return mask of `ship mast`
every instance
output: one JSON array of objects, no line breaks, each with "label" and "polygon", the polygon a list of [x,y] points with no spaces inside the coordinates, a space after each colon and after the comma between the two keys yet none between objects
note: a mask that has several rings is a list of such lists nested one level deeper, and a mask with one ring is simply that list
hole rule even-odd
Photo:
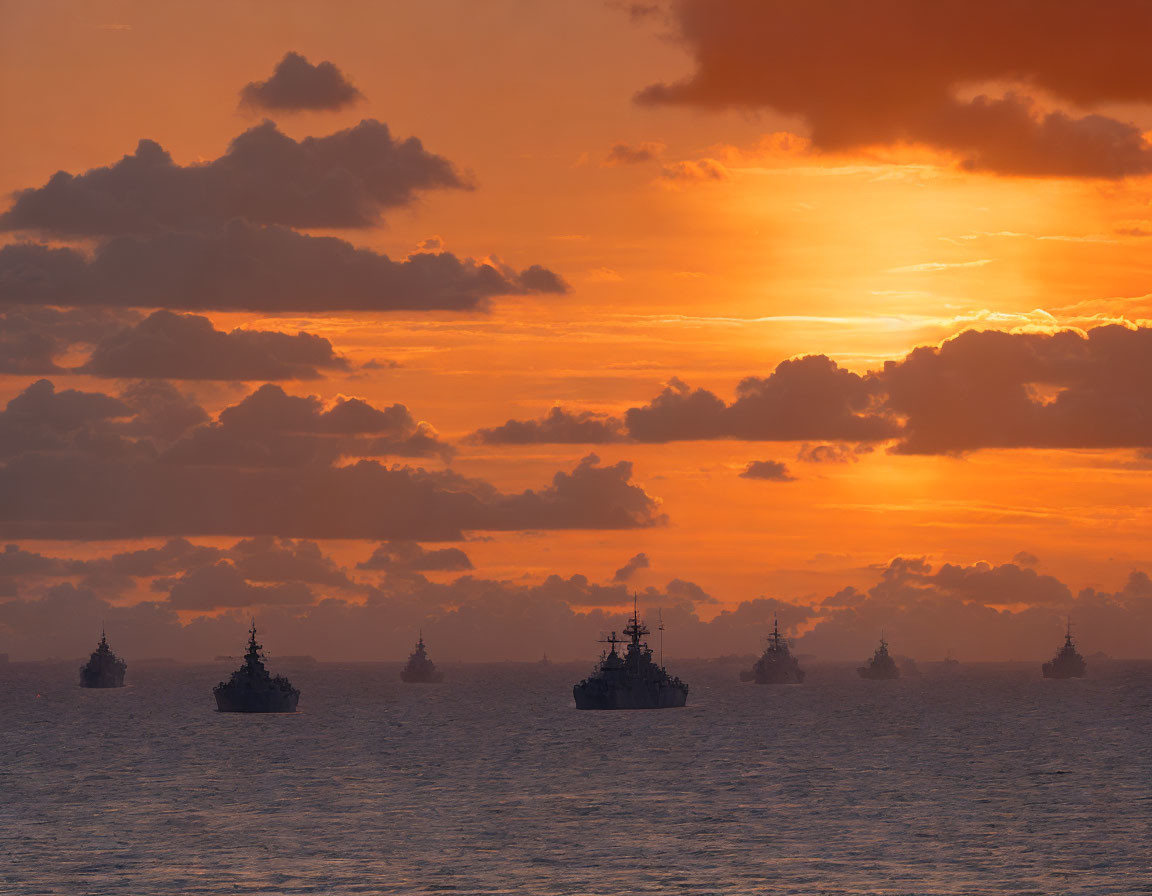
[{"label": "ship mast", "polygon": [[658,615],[659,647],[659,663],[662,668],[663,666],[663,632],[665,627],[662,620],[662,608],[658,608]]}]

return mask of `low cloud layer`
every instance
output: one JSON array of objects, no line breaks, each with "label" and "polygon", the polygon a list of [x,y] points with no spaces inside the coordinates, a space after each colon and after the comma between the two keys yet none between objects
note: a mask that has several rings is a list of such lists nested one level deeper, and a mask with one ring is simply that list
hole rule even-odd
[{"label": "low cloud layer", "polygon": [[336,111],[363,99],[363,95],[332,62],[326,61],[313,65],[300,53],[289,51],[277,64],[271,77],[265,80],[250,82],[240,92],[241,105],[249,108],[276,111]]},{"label": "low cloud layer", "polygon": [[[593,454],[540,489],[505,494],[486,482],[439,470],[385,465],[375,459],[339,464],[341,458],[443,454],[444,446],[401,405],[379,410],[358,399],[343,399],[326,408],[315,398],[290,395],[268,384],[210,421],[200,422],[179,392],[142,389],[116,396],[57,389],[43,379],[9,402],[0,419],[0,535],[21,538],[115,538],[198,534],[330,538],[459,540],[466,530],[607,529],[655,525],[661,520],[655,499],[630,481],[632,468],[626,461],[603,467]],[[185,423],[182,432],[171,425],[176,419]]]},{"label": "low cloud layer", "polygon": [[[785,0],[679,0],[672,6],[676,27],[696,66],[685,80],[651,85],[637,96],[644,104],[683,104],[713,108],[766,108],[807,121],[814,148],[835,151],[905,143],[922,144],[954,154],[964,168],[1007,175],[1111,178],[1152,173],[1152,148],[1137,125],[1090,110],[1119,105],[1152,103],[1152,77],[1146,64],[1146,36],[1152,32],[1152,9],[1140,0],[1073,0],[1055,5],[1044,0],[1020,0],[1009,5],[952,0],[886,0],[864,6],[854,0],[826,0],[799,4]],[[1041,107],[1038,97],[1051,97],[1074,111]],[[992,82],[997,92],[970,93]]]},{"label": "low cloud layer", "polygon": [[893,452],[907,454],[948,454],[995,448],[1152,448],[1152,327],[1105,325],[1086,331],[1031,332],[967,331],[936,346],[921,347],[875,371],[859,376],[821,355],[785,360],[767,377],[750,376],[740,382],[733,402],[674,378],[650,403],[627,410],[623,419],[553,408],[544,419],[512,421],[476,434],[481,441],[505,444],[636,441],[657,443],[716,439],[804,442],[797,459],[807,463],[848,463],[868,454],[874,442],[891,441]]},{"label": "low cloud layer", "polygon": [[762,461],[753,461],[748,464],[744,471],[739,474],[741,478],[756,480],[783,482],[795,481],[795,477],[791,475],[786,464],[782,462],[771,460]]},{"label": "low cloud layer", "polygon": [[495,296],[567,292],[567,285],[556,273],[536,265],[520,271],[496,263],[462,259],[448,252],[416,253],[400,261],[336,238],[307,236],[283,227],[262,227],[235,220],[218,232],[188,232],[116,237],[99,246],[90,257],[76,250],[33,243],[16,243],[0,248],[0,304],[165,308],[175,310],[205,310],[270,312],[480,310]]},{"label": "low cloud layer", "polygon": [[378,224],[383,210],[409,204],[421,191],[469,186],[448,160],[427,152],[418,139],[395,140],[384,123],[367,118],[356,126],[324,137],[307,137],[298,141],[280,132],[272,121],[261,123],[235,138],[224,155],[210,162],[181,166],[153,140],[141,140],[135,152],[114,164],[75,175],[60,171],[41,187],[18,191],[11,208],[0,217],[0,229],[38,232],[60,237],[94,237],[190,230],[214,230],[237,218],[260,224],[310,228],[362,228]]}]

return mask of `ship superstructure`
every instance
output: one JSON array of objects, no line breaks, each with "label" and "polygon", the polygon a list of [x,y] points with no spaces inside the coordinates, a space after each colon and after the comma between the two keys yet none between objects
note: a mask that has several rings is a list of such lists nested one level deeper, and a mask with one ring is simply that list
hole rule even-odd
[{"label": "ship superstructure", "polygon": [[107,644],[105,632],[102,630],[100,642],[88,661],[80,670],[80,686],[88,688],[114,688],[123,687],[126,670],[126,663],[114,654]]},{"label": "ship superstructure", "polygon": [[421,632],[414,651],[410,656],[405,666],[400,673],[401,679],[407,683],[439,683],[443,681],[443,674],[427,656],[426,646]]},{"label": "ship superstructure", "polygon": [[864,666],[858,667],[858,674],[863,678],[871,680],[892,680],[900,678],[901,670],[889,652],[887,643],[882,634],[879,646],[872,657]]},{"label": "ship superstructure", "polygon": [[231,675],[229,680],[218,684],[214,689],[218,710],[222,712],[267,713],[290,713],[296,710],[300,692],[283,676],[271,676],[265,667],[262,646],[256,640],[256,629],[253,621],[243,665]]},{"label": "ship superstructure", "polygon": [[[592,675],[572,687],[577,709],[648,709],[681,707],[685,705],[689,687],[678,678],[670,676],[662,665],[653,660],[651,649],[643,639],[650,631],[639,619],[637,606],[634,599],[634,613],[623,630],[623,639],[613,632],[601,642],[609,645],[609,650],[603,654]],[[623,654],[616,648],[626,643]]]},{"label": "ship superstructure", "polygon": [[798,660],[790,653],[786,639],[779,634],[778,620],[774,620],[774,629],[767,639],[766,649],[750,670],[743,671],[740,676],[742,681],[754,681],[759,684],[798,684],[804,682],[805,672],[799,668]]},{"label": "ship superstructure", "polygon": [[1069,619],[1064,643],[1050,662],[1044,663],[1042,669],[1043,677],[1055,679],[1081,678],[1086,675],[1087,668],[1085,660],[1076,649],[1071,632],[1071,623]]}]

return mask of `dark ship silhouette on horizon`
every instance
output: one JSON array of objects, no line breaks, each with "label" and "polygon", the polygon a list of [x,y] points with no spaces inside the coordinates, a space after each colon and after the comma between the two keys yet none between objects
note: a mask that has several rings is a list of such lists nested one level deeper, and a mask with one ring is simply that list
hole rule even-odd
[{"label": "dark ship silhouette on horizon", "polygon": [[112,652],[107,643],[103,628],[101,638],[96,650],[92,653],[89,660],[80,670],[80,686],[87,688],[123,688],[126,669],[126,663]]},{"label": "dark ship silhouette on horizon", "polygon": [[758,684],[799,684],[804,682],[805,672],[799,668],[798,660],[790,652],[786,639],[781,637],[778,628],[778,620],[774,620],[773,633],[768,637],[766,649],[750,670],[741,671],[740,676],[741,681],[754,681]]},{"label": "dark ship silhouette on horizon", "polygon": [[1082,678],[1086,675],[1087,667],[1086,662],[1076,649],[1071,632],[1071,623],[1069,619],[1064,643],[1059,649],[1053,659],[1042,666],[1043,677],[1054,679]]},{"label": "dark ship silhouette on horizon", "polygon": [[879,646],[870,660],[863,666],[858,667],[857,671],[861,678],[872,680],[893,680],[901,678],[901,670],[889,652],[887,642],[882,634]]},{"label": "dark ship silhouette on horizon", "polygon": [[613,632],[600,642],[610,644],[610,650],[603,655],[592,675],[572,687],[577,709],[582,710],[606,710],[651,709],[683,707],[686,703],[689,687],[678,678],[669,676],[662,664],[653,661],[651,648],[641,639],[650,630],[640,622],[634,597],[634,613],[622,632],[629,641],[623,657],[617,650],[617,644],[625,642]]},{"label": "dark ship silhouette on horizon", "polygon": [[256,628],[253,621],[244,664],[228,680],[218,684],[213,691],[219,712],[264,713],[295,713],[301,691],[292,686],[288,679],[279,675],[273,677],[265,668],[261,651],[263,646],[256,642]]},{"label": "dark ship silhouette on horizon", "polygon": [[444,675],[427,656],[426,648],[421,631],[415,650],[410,656],[405,666],[400,673],[400,678],[406,683],[442,683]]}]

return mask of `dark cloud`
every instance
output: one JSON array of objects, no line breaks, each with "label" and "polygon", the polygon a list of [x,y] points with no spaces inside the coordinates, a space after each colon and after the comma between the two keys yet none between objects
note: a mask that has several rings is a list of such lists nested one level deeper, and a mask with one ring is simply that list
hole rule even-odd
[{"label": "dark cloud", "polygon": [[[1152,150],[1137,125],[1099,114],[1080,115],[1039,109],[1031,94],[1046,94],[1079,110],[1152,101],[1152,77],[1145,61],[1146,37],[1152,30],[1152,9],[1142,0],[1073,0],[1056,5],[1042,0],[974,4],[965,0],[889,0],[863,5],[855,0],[826,0],[799,4],[785,0],[680,0],[674,7],[679,31],[695,62],[694,74],[677,83],[652,85],[638,95],[639,102],[685,104],[715,108],[767,108],[806,120],[816,149],[839,150],[905,143],[928,145],[955,154],[965,168],[1011,175],[1115,178],[1152,171]],[[959,91],[990,82],[1016,84],[1016,89],[1002,96],[965,98]]]},{"label": "dark cloud", "polygon": [[450,253],[418,253],[400,261],[333,237],[312,237],[281,227],[260,227],[237,220],[218,231],[121,236],[99,245],[90,259],[76,250],[31,243],[16,243],[0,248],[0,304],[165,308],[181,310],[331,311],[478,310],[495,296],[566,292],[568,287],[556,273],[535,265],[522,270],[458,257]]},{"label": "dark cloud", "polygon": [[80,175],[58,172],[43,187],[18,191],[11,208],[0,217],[1,229],[42,232],[58,236],[102,236],[153,233],[174,230],[214,230],[237,218],[260,224],[308,228],[357,228],[377,225],[383,210],[411,203],[419,192],[439,188],[464,188],[468,186],[447,159],[427,152],[418,139],[395,140],[384,123],[369,119],[332,135],[292,140],[268,120],[236,137],[224,155],[207,163],[179,166],[162,147],[150,140],[141,140],[135,152],[111,166],[92,169]]},{"label": "dark cloud", "polygon": [[132,327],[109,336],[97,343],[88,361],[77,370],[82,373],[105,377],[158,379],[269,380],[318,378],[320,369],[347,370],[348,363],[336,354],[327,339],[303,332],[294,334],[236,329],[228,333],[216,330],[208,318],[160,310]]},{"label": "dark cloud", "polygon": [[169,448],[164,455],[165,462],[195,465],[262,467],[297,467],[329,464],[341,457],[360,456],[451,457],[453,448],[439,439],[429,424],[417,422],[406,407],[399,403],[380,410],[357,398],[342,397],[327,409],[318,397],[290,395],[277,385],[265,384],[236,404],[220,411],[217,421],[194,428]]},{"label": "dark cloud", "polygon": [[464,550],[455,547],[428,549],[413,541],[391,541],[378,546],[367,561],[357,564],[357,568],[363,570],[408,571],[456,571],[471,570],[474,566]]},{"label": "dark cloud", "polygon": [[646,554],[642,552],[635,555],[622,567],[615,571],[612,581],[615,583],[622,583],[630,580],[640,569],[646,569],[650,567],[650,561]]},{"label": "dark cloud", "polygon": [[1152,379],[1152,328],[1111,326],[1096,327],[1084,335],[1073,331],[1050,333],[1008,333],[996,331],[967,331],[937,347],[919,347],[900,361],[888,362],[872,379],[886,394],[887,409],[904,419],[902,436],[894,451],[909,454],[952,453],[999,447],[1073,448],[1146,447],[1152,444],[1152,392],[1146,386]]},{"label": "dark cloud", "polygon": [[674,378],[659,396],[644,407],[628,409],[625,419],[629,435],[637,441],[648,442],[718,438],[783,441],[822,439],[857,441],[877,441],[891,438],[899,432],[895,422],[875,411],[875,387],[869,380],[837,366],[830,358],[820,355],[783,361],[768,378],[747,377],[738,384],[736,400],[731,405],[704,389],[694,389]]},{"label": "dark cloud", "polygon": [[661,523],[657,502],[632,482],[629,462],[602,467],[595,455],[584,458],[571,472],[558,472],[544,489],[504,494],[486,482],[443,471],[385,466],[371,459],[337,467],[335,460],[351,449],[341,439],[352,439],[352,450],[397,453],[406,445],[433,442],[399,405],[383,411],[348,398],[325,410],[317,399],[290,396],[269,384],[211,421],[195,427],[161,451],[150,436],[133,433],[142,423],[127,401],[98,393],[55,390],[51,382],[40,381],[9,402],[0,424],[0,537],[41,538],[225,535],[388,540],[459,540],[466,530],[591,529],[631,528]]},{"label": "dark cloud", "polygon": [[241,104],[248,107],[279,111],[325,110],[336,111],[363,99],[361,92],[351,84],[337,66],[327,60],[313,65],[301,54],[289,51],[277,65],[271,77],[266,80],[250,82],[240,92]]},{"label": "dark cloud", "polygon": [[554,406],[543,419],[522,421],[511,419],[501,426],[479,430],[473,435],[474,439],[486,444],[535,444],[539,443],[582,444],[612,443],[627,440],[621,421],[614,417],[588,412],[573,412]]},{"label": "dark cloud", "polygon": [[211,610],[222,607],[233,608],[274,605],[291,605],[298,606],[311,604],[315,597],[311,589],[300,583],[282,583],[264,586],[251,584],[234,564],[225,560],[212,565],[198,568],[185,573],[177,579],[156,580],[152,590],[168,592],[168,606],[177,610]]},{"label": "dark cloud", "polygon": [[0,311],[0,374],[43,375],[62,372],[56,361],[57,356],[70,348],[92,345],[136,322],[138,316],[132,311],[109,311],[93,308],[60,309],[49,307],[28,307],[14,306]]},{"label": "dark cloud", "polygon": [[861,455],[869,453],[873,450],[871,446],[864,444],[853,445],[840,443],[828,444],[803,445],[798,452],[797,459],[803,462],[821,464],[844,464],[853,463],[859,460]]},{"label": "dark cloud", "polygon": [[653,142],[643,142],[636,145],[632,145],[625,143],[617,143],[613,145],[607,154],[602,164],[609,166],[641,164],[656,160],[664,150],[664,144]]},{"label": "dark cloud", "polygon": [[276,582],[291,581],[345,588],[354,588],[355,584],[333,559],[323,554],[318,544],[312,541],[260,536],[242,540],[229,549],[228,554],[238,572],[247,580],[262,582]]},{"label": "dark cloud", "polygon": [[1036,566],[1039,562],[1039,558],[1033,553],[1026,551],[1019,551],[1013,558],[1013,562],[1020,566]]},{"label": "dark cloud", "polygon": [[795,481],[795,477],[791,475],[785,463],[772,460],[754,461],[749,463],[744,471],[739,474],[741,478],[785,482]]}]

